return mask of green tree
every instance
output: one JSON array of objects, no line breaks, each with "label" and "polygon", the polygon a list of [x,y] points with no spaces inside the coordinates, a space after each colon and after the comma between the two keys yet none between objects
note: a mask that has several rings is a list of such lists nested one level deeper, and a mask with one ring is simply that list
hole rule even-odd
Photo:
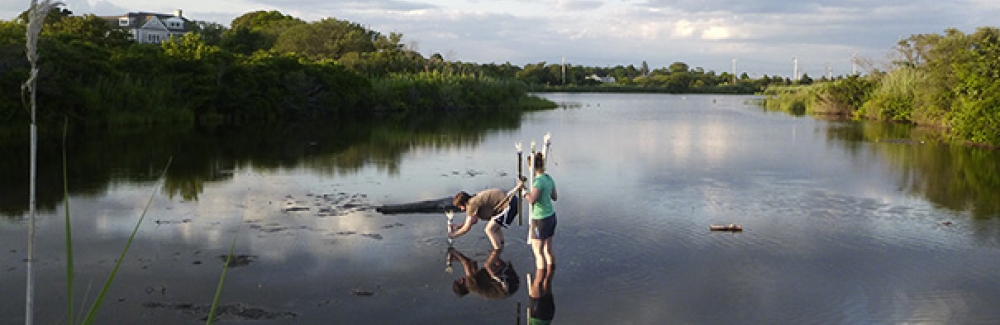
[{"label": "green tree", "polygon": [[[313,60],[332,59],[338,59],[348,53],[362,53],[373,52],[377,49],[375,41],[382,37],[379,33],[369,30],[358,24],[331,18],[327,18],[317,22],[293,26],[279,36],[274,46],[274,50],[285,53],[294,53]],[[383,41],[383,46],[387,46],[392,41]]]},{"label": "green tree", "polygon": [[1000,146],[1000,82],[997,81],[1000,76],[1000,31],[996,28],[980,28],[970,37],[973,41],[967,49],[969,59],[956,65],[957,78],[961,81],[957,89],[957,97],[956,109],[949,114],[949,120],[954,134],[960,139]]},{"label": "green tree", "polygon": [[64,41],[75,40],[89,42],[99,46],[116,49],[121,49],[126,47],[133,43],[132,37],[130,33],[123,29],[111,27],[106,20],[91,14],[81,16],[72,16],[64,17],[54,22],[47,28],[43,30],[44,35],[62,37]]},{"label": "green tree", "polygon": [[193,21],[193,27],[191,32],[201,35],[202,39],[206,45],[221,46],[223,35],[228,30],[225,26],[215,22],[197,21]]},{"label": "green tree", "polygon": [[279,36],[287,30],[293,27],[306,24],[301,19],[272,10],[273,11],[255,11],[244,14],[232,20],[230,24],[231,28],[223,33],[220,45],[226,50],[247,55],[262,50],[266,51],[272,49]]}]

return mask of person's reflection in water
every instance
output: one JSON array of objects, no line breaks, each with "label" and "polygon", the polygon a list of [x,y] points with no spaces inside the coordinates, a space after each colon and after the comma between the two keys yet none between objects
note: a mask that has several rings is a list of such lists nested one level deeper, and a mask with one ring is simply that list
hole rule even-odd
[{"label": "person's reflection in water", "polygon": [[499,258],[503,249],[493,250],[487,259],[483,268],[478,268],[476,262],[468,258],[454,248],[449,248],[449,258],[457,259],[462,264],[466,275],[453,281],[452,289],[460,298],[471,292],[489,299],[503,299],[515,293],[519,287],[519,278],[512,264]]},{"label": "person's reflection in water", "polygon": [[555,313],[555,305],[552,290],[552,281],[555,271],[554,267],[550,267],[543,269],[537,269],[533,281],[529,275],[528,291],[530,302],[528,313],[528,325],[541,324],[551,324]]}]

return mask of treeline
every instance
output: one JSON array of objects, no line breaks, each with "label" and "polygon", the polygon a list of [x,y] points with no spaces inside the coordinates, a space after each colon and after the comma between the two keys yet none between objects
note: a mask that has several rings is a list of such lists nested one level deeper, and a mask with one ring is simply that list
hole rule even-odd
[{"label": "treeline", "polygon": [[[61,120],[64,116],[91,124],[143,124],[206,120],[289,119],[380,111],[414,112],[465,109],[515,109],[551,107],[555,104],[529,95],[529,91],[663,92],[674,93],[756,93],[771,85],[811,84],[808,76],[794,82],[786,78],[764,76],[757,79],[705,70],[677,62],[665,68],[650,69],[646,62],[637,66],[593,67],[545,63],[527,64],[523,68],[509,63],[480,64],[448,60],[438,53],[426,57],[402,44],[402,33],[381,34],[356,23],[331,18],[310,22],[276,11],[254,11],[235,18],[228,27],[212,22],[192,21],[192,33],[157,44],[134,43],[129,33],[103,18],[92,15],[75,16],[67,9],[50,11],[38,45],[42,58],[39,85],[41,121]],[[21,97],[14,92],[28,76],[29,65],[24,55],[26,13],[13,21],[0,21],[0,89],[5,89],[0,100],[0,124],[20,124],[28,119]]]},{"label": "treeline", "polygon": [[807,74],[795,82],[785,77],[765,75],[753,80],[746,72],[738,76],[725,72],[718,74],[713,71],[705,71],[702,67],[691,68],[687,63],[675,62],[668,67],[651,70],[644,60],[638,69],[635,65],[607,67],[591,67],[567,65],[542,63],[526,65],[522,70],[516,72],[515,77],[529,84],[533,91],[625,92],[699,93],[746,94],[757,93],[771,85],[801,85],[814,83]]},{"label": "treeline", "polygon": [[969,35],[954,29],[947,29],[944,34],[918,34],[899,41],[896,47],[898,58],[888,71],[877,71],[865,76],[858,76],[802,87],[768,88],[766,104],[769,108],[785,110],[795,113],[834,114],[866,119],[903,122],[942,129],[951,139],[996,147],[1000,147],[1000,62],[1000,29],[993,27],[981,27]]},{"label": "treeline", "polygon": [[[62,121],[64,117],[87,124],[118,125],[157,124],[178,122],[303,119],[380,111],[403,111],[519,109],[554,107],[553,103],[528,95],[527,85],[460,64],[445,62],[438,55],[427,59],[400,44],[403,35],[393,33],[386,36],[357,24],[330,18],[311,23],[274,11],[251,12],[234,19],[230,29],[215,23],[194,22],[194,31],[158,44],[141,44],[133,41],[129,33],[94,15],[75,16],[67,9],[55,9],[49,13],[38,44],[41,55],[38,89],[40,122]],[[30,67],[24,55],[26,12],[17,20],[0,22],[0,89],[4,89],[0,98],[0,124],[24,125],[29,118],[22,97],[17,91],[28,76]]]}]

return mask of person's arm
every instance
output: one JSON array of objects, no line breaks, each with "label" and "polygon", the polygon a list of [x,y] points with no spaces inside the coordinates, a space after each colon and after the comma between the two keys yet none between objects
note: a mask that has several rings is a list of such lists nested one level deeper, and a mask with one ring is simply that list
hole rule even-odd
[{"label": "person's arm", "polygon": [[461,236],[470,231],[473,225],[477,223],[478,219],[477,216],[467,215],[466,221],[461,225],[452,225],[453,231],[447,235],[450,238],[455,238]]},{"label": "person's arm", "polygon": [[556,187],[553,183],[553,186],[551,194],[551,200],[553,201],[557,201],[558,197]]}]

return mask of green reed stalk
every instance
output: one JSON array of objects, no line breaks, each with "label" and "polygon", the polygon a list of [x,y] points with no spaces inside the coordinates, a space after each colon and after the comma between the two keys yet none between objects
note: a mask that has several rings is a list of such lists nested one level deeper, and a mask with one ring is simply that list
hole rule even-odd
[{"label": "green reed stalk", "polygon": [[64,211],[66,247],[67,262],[66,266],[67,294],[67,310],[68,324],[74,324],[73,310],[74,284],[75,277],[74,266],[74,260],[70,214],[70,209],[68,183],[67,159],[66,146],[66,136],[68,132],[68,118],[66,118],[64,124],[62,147],[63,147],[62,155],[63,163],[63,179],[64,203],[65,207]]},{"label": "green reed stalk", "polygon": [[207,325],[213,324],[215,318],[215,314],[221,294],[229,266],[233,258],[233,255],[239,232],[239,228],[242,223],[243,215],[241,214],[240,222],[237,226],[237,230],[234,236],[218,283],[217,290],[213,299],[208,317],[206,321]]},{"label": "green reed stalk", "polygon": [[84,319],[83,324],[93,324],[97,314],[112,283],[120,267],[123,262],[132,242],[136,235],[156,195],[155,195],[162,187],[165,181],[167,172],[172,161],[172,156],[168,161],[160,177],[158,184],[151,195],[142,213],[124,247],[108,279]]}]

